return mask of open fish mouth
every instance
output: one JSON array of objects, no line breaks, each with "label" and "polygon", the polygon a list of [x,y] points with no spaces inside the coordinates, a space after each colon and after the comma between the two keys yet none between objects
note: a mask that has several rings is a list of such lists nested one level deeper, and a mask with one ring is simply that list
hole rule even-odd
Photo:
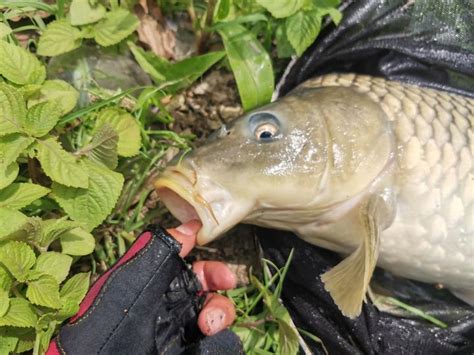
[{"label": "open fish mouth", "polygon": [[210,180],[203,177],[198,179],[194,170],[187,169],[180,166],[173,166],[167,168],[154,184],[159,197],[174,217],[178,219],[181,223],[185,223],[191,220],[199,220],[202,226],[197,235],[197,242],[200,246],[213,240],[242,220],[246,213],[240,204],[236,204],[230,193],[220,186]]}]

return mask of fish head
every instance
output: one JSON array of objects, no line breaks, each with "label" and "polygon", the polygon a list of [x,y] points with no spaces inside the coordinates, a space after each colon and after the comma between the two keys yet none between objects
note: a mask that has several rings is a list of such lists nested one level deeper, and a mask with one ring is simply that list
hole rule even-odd
[{"label": "fish head", "polygon": [[[365,157],[371,160],[370,154],[375,150],[375,155],[380,155],[381,147],[377,142],[384,133],[382,110],[364,96],[341,88],[337,90],[311,88],[297,91],[277,101],[250,112],[223,126],[211,135],[206,143],[189,154],[172,162],[161,175],[155,184],[159,196],[171,213],[182,222],[198,218],[203,225],[197,236],[198,244],[204,244],[214,239],[238,223],[242,222],[282,229],[292,229],[295,224],[310,222],[327,206],[346,198],[361,187],[360,169],[367,169],[363,177],[371,176],[381,170],[380,164],[375,168],[360,161]],[[362,186],[368,182],[362,178]],[[372,117],[368,121],[365,116]],[[356,125],[351,121],[359,121]],[[350,175],[355,173],[355,179]]]}]

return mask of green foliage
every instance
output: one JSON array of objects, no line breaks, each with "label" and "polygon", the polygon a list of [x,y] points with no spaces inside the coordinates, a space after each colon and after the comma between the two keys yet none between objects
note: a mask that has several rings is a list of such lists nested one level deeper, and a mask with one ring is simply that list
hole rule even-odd
[{"label": "green foliage", "polygon": [[97,2],[94,3],[88,0],[73,0],[69,9],[70,16],[66,19],[58,19],[47,25],[43,32],[38,44],[38,54],[45,56],[55,56],[69,52],[81,46],[84,39],[92,38],[100,45],[105,47],[117,44],[129,36],[135,31],[139,24],[138,19],[134,15],[124,8],[116,8],[109,11],[101,4]]},{"label": "green foliage", "polygon": [[[117,166],[118,156],[135,156],[141,147],[141,130],[135,118],[125,110],[111,107],[97,112],[95,126],[91,125],[80,144],[73,147],[64,144],[68,136],[60,121],[64,115],[74,110],[79,94],[72,86],[62,80],[46,80],[46,68],[37,58],[26,50],[14,44],[0,40],[0,265],[0,345],[9,351],[26,351],[34,346],[37,353],[43,352],[58,325],[76,312],[89,284],[88,274],[78,274],[67,280],[73,261],[72,257],[90,254],[94,250],[95,240],[90,231],[99,225],[112,211],[122,190],[124,178],[121,174],[112,170]],[[33,205],[51,204],[53,198],[59,205],[54,207],[48,219],[32,215]],[[65,20],[58,20],[52,25],[64,24]],[[17,333],[19,328],[25,328],[25,332]]]},{"label": "green foliage", "polygon": [[[272,354],[297,354],[299,346],[298,330],[294,325],[286,308],[281,304],[280,299],[283,283],[291,262],[293,253],[291,252],[287,261],[283,268],[279,269],[268,260],[264,260],[264,278],[263,282],[250,274],[250,286],[227,291],[226,295],[232,300],[238,313],[236,322],[231,329],[240,337],[246,353]],[[313,335],[303,332],[314,340],[321,341]]]}]

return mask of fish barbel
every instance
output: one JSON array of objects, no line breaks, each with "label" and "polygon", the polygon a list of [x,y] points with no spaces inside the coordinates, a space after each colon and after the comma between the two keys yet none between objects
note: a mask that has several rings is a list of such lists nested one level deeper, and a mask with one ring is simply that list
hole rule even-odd
[{"label": "fish barbel", "polygon": [[352,318],[360,313],[373,270],[377,265],[401,276],[430,283],[440,283],[468,302],[474,303],[474,206],[473,141],[474,99],[450,93],[367,76],[346,74],[331,74],[306,81],[283,98],[244,115],[216,131],[206,144],[168,167],[155,184],[159,195],[171,212],[182,222],[198,218],[204,224],[198,235],[198,242],[204,245],[240,222],[291,231],[310,243],[347,255],[345,259],[321,276],[326,288],[343,313]]}]

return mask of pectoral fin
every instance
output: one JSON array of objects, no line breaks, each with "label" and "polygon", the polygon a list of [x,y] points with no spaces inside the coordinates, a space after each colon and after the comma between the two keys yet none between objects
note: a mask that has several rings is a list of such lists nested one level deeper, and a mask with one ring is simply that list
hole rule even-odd
[{"label": "pectoral fin", "polygon": [[325,288],[330,294],[338,307],[344,315],[350,318],[354,318],[360,314],[362,308],[362,304],[365,299],[371,277],[376,265],[377,261],[379,245],[379,227],[376,218],[376,210],[377,198],[372,198],[365,206],[361,207],[360,222],[362,224],[363,236],[361,244],[353,253],[333,268],[321,276]]}]

